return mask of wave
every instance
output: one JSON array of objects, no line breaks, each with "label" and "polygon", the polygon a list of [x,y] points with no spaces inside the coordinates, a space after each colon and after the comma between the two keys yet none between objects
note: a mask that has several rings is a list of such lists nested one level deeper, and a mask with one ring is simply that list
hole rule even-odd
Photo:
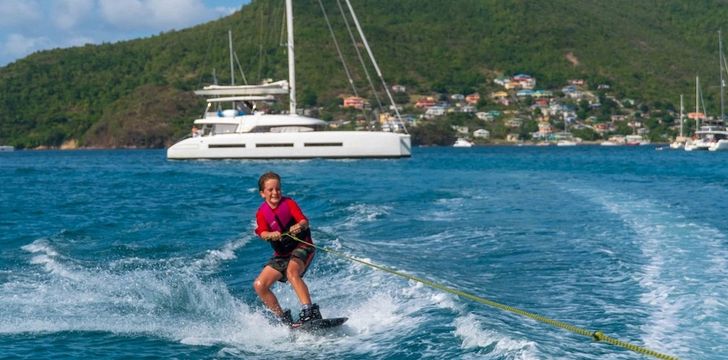
[{"label": "wave", "polygon": [[[270,314],[257,302],[249,304],[231,294],[228,286],[215,276],[220,265],[236,259],[236,251],[247,244],[249,239],[233,240],[194,259],[184,258],[146,259],[137,257],[120,259],[104,265],[94,265],[68,257],[48,239],[39,239],[21,248],[30,255],[28,259],[29,272],[12,274],[9,281],[0,285],[0,334],[49,333],[72,331],[98,331],[119,334],[136,334],[162,338],[184,344],[198,346],[223,345],[220,354],[265,358],[284,351],[292,356],[309,356],[324,349],[345,349],[354,353],[381,355],[396,351],[402,335],[428,336],[422,324],[433,320],[424,314],[430,309],[455,308],[456,304],[451,297],[378,271],[330,257],[319,256],[312,272],[322,275],[306,278],[315,300],[321,305],[325,316],[345,316],[351,318],[336,336],[318,336],[302,333],[293,333],[286,328],[272,323]],[[288,285],[273,288],[283,306],[298,309],[298,301]],[[448,348],[434,349],[441,356],[449,352]]]},{"label": "wave", "polygon": [[[678,208],[636,195],[582,187],[572,187],[569,191],[582,195],[615,216],[634,234],[632,238],[612,239],[617,243],[622,242],[623,249],[610,251],[626,251],[633,246],[642,254],[639,273],[631,274],[643,290],[639,298],[646,318],[645,323],[640,327],[644,344],[648,347],[656,349],[667,349],[674,354],[683,354],[687,357],[703,357],[690,352],[696,342],[706,342],[706,346],[699,347],[717,349],[717,353],[726,353],[728,346],[715,339],[728,330],[725,324],[725,313],[721,314],[719,309],[727,306],[728,288],[726,261],[728,254],[724,246],[728,237],[719,230],[705,223],[697,223],[678,212]],[[697,324],[711,324],[706,326]]]}]

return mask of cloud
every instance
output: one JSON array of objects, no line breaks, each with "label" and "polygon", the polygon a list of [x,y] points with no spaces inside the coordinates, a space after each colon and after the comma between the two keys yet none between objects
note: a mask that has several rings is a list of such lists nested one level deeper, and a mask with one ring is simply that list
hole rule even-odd
[{"label": "cloud", "polygon": [[39,5],[36,1],[14,0],[1,0],[0,3],[0,27],[11,27],[39,20],[42,16],[42,12]]},{"label": "cloud", "polygon": [[51,19],[58,28],[65,30],[73,28],[77,25],[88,15],[94,10],[95,5],[94,0],[57,0],[53,2],[51,11],[53,15]]},{"label": "cloud", "polygon": [[14,33],[7,36],[6,40],[2,45],[3,51],[8,55],[15,57],[19,57],[27,55],[35,51],[50,46],[50,41],[45,37],[27,37],[21,34],[16,34]]},{"label": "cloud", "polygon": [[121,29],[134,29],[140,27],[156,30],[175,28],[181,28],[192,25],[204,20],[214,18],[215,11],[207,8],[200,0],[128,0],[124,1],[112,0],[99,0],[100,12],[105,21]]},{"label": "cloud", "polygon": [[218,17],[223,16],[227,16],[232,14],[238,10],[240,10],[240,7],[228,7],[218,6],[213,9],[214,13],[218,15]]},{"label": "cloud", "polygon": [[99,41],[91,37],[85,36],[75,36],[77,37],[72,37],[65,39],[64,43],[60,44],[60,47],[68,47],[83,46],[87,44],[94,44],[99,42]]},{"label": "cloud", "polygon": [[[215,0],[0,0],[0,67],[17,59],[39,50],[111,42],[136,38],[174,29],[181,29],[232,14],[249,1]],[[237,8],[230,4],[240,4]]]}]

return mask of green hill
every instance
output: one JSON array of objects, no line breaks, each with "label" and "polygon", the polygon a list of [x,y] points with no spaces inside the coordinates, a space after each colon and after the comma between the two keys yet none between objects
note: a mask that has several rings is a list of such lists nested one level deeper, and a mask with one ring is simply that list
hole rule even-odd
[{"label": "green hill", "polygon": [[[680,94],[691,97],[695,75],[700,73],[709,112],[718,113],[718,31],[728,17],[728,8],[718,1],[663,0],[659,1],[595,0],[508,1],[486,0],[372,0],[353,4],[387,82],[407,85],[410,93],[485,91],[495,89],[491,79],[501,74],[529,73],[538,79],[538,88],[558,88],[571,78],[584,78],[591,84],[608,83],[622,95],[648,102],[676,103]],[[265,78],[285,79],[287,70],[285,49],[282,45],[283,1],[255,0],[231,16],[199,26],[132,41],[39,52],[0,69],[0,143],[21,147],[58,146],[67,140],[77,140],[80,145],[110,147],[128,146],[155,147],[168,145],[189,130],[192,119],[202,111],[203,101],[191,94],[191,90],[211,83],[214,68],[220,83],[230,83],[226,31],[233,30],[234,46],[249,83],[256,83]],[[333,104],[337,95],[350,92],[317,0],[298,0],[294,2],[299,103]],[[323,1],[350,64],[353,68],[355,55],[334,0]],[[360,70],[355,76],[360,89],[365,88],[366,80]]]}]

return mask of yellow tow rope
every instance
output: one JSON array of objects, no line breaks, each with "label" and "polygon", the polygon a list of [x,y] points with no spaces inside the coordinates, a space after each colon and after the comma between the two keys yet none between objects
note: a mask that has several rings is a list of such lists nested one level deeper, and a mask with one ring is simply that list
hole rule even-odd
[{"label": "yellow tow rope", "polygon": [[540,315],[502,304],[456,289],[421,278],[393,270],[386,267],[358,259],[328,248],[318,246],[300,239],[289,233],[283,233],[282,236],[287,236],[298,242],[311,246],[336,256],[396,275],[428,286],[437,289],[486,305],[533,319],[534,320],[567,330],[574,333],[588,337],[596,341],[600,341],[612,344],[637,353],[654,357],[659,359],[672,360],[676,360],[679,358],[665,354],[640,346],[605,335],[602,331],[591,331],[560,321],[551,319]]}]

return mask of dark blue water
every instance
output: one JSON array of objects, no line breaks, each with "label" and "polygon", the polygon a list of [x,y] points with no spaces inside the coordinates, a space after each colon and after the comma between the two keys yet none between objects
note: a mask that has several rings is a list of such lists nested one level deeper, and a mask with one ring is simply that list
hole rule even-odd
[{"label": "dark blue water", "polygon": [[[433,289],[320,251],[305,279],[324,316],[346,316],[351,319],[340,329],[323,335],[299,333],[272,324],[250,285],[271,253],[267,244],[253,236],[254,213],[261,200],[255,185],[259,174],[271,169],[283,175],[283,193],[296,199],[310,219],[316,244],[435,282],[675,356],[692,359],[728,359],[728,236],[728,154],[657,150],[651,147],[599,148],[490,147],[465,149],[417,148],[411,159],[332,161],[166,161],[164,151],[22,151],[0,155],[0,358],[213,358],[482,359],[641,359],[641,355]],[[299,311],[295,295],[286,285],[274,288],[284,306]]]}]

